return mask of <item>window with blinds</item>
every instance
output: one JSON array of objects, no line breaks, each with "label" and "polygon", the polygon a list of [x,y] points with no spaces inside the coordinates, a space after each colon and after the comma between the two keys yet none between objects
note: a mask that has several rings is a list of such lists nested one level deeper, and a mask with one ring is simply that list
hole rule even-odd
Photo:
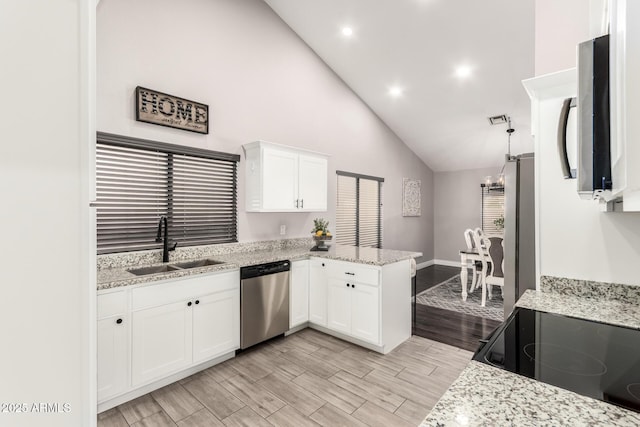
[{"label": "window with blinds", "polygon": [[503,227],[498,227],[495,222],[500,218],[504,219],[504,188],[500,186],[492,186],[481,184],[482,198],[482,228],[485,233],[497,233],[499,234],[503,232]]},{"label": "window with blinds", "polygon": [[384,179],[380,178],[361,175],[341,171],[337,171],[337,195],[336,218],[336,243],[355,246],[382,248],[382,230],[381,189]]},{"label": "window with blinds", "polygon": [[97,240],[98,254],[132,251],[158,248],[160,244],[155,242],[160,216],[167,216],[169,240],[183,246],[187,246],[233,242],[237,242],[237,164],[240,156],[223,153],[102,133],[98,133],[96,153],[97,213]]}]

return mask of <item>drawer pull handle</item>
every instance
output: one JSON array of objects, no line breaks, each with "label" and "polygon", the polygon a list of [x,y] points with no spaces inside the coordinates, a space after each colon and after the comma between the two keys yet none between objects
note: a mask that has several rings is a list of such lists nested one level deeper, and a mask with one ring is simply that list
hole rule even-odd
[{"label": "drawer pull handle", "polygon": [[345,274],[353,276],[355,276],[355,273],[351,272],[345,272]]},{"label": "drawer pull handle", "polygon": [[121,318],[117,319],[116,322],[117,324],[121,324],[123,321],[123,319]]},{"label": "drawer pull handle", "polygon": [[201,301],[197,300],[196,299],[195,304],[199,304],[200,302]]},{"label": "drawer pull handle", "polygon": [[188,302],[187,305],[188,306],[190,307],[192,304],[192,302]]}]

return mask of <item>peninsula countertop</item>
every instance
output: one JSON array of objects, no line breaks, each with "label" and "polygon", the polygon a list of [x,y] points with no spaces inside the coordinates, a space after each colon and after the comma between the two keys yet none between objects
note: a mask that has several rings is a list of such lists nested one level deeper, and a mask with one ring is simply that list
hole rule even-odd
[{"label": "peninsula countertop", "polygon": [[[441,398],[422,423],[420,427],[471,426],[640,426],[640,414],[632,411],[475,361],[471,361],[458,378]],[[527,291],[515,306],[640,329],[640,289],[622,285],[602,284],[590,286],[589,282],[583,282],[543,277],[541,291]]]},{"label": "peninsula countertop", "polygon": [[168,264],[198,259],[209,259],[219,262],[219,264],[187,269],[137,276],[129,271],[133,268],[162,265],[158,262],[152,262],[153,258],[140,256],[137,261],[121,257],[115,262],[102,262],[102,267],[97,270],[97,289],[101,290],[199,274],[204,274],[236,269],[247,266],[285,260],[294,261],[316,257],[376,266],[381,266],[421,256],[422,254],[417,252],[349,246],[335,244],[327,251],[310,251],[310,246],[277,247],[262,248],[248,245],[247,250],[236,250],[232,249],[223,253],[211,254],[204,250],[196,248],[185,248],[172,260]]}]

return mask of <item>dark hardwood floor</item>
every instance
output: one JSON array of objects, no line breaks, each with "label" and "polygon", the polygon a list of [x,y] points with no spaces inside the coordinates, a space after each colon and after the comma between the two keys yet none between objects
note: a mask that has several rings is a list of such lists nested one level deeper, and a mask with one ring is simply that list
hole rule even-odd
[{"label": "dark hardwood floor", "polygon": [[[458,347],[466,350],[473,351],[477,349],[479,340],[484,338],[492,332],[501,322],[447,310],[416,304],[415,309],[415,320],[413,330],[414,335],[430,339]],[[437,265],[433,265],[418,271],[416,279],[416,293],[419,293],[444,281],[460,273],[460,268]]]}]

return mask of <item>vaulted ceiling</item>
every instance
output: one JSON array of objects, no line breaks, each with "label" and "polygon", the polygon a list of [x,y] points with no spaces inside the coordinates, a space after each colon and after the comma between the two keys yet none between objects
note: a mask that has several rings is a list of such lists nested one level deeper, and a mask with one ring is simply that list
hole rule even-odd
[{"label": "vaulted ceiling", "polygon": [[[264,0],[433,171],[447,171],[501,166],[507,149],[507,124],[491,126],[487,117],[504,114],[512,117],[512,125],[516,130],[512,137],[511,152],[515,154],[534,150],[530,132],[530,106],[520,80],[534,76],[534,0],[350,0]],[[353,30],[350,36],[344,34],[346,28]]]}]

